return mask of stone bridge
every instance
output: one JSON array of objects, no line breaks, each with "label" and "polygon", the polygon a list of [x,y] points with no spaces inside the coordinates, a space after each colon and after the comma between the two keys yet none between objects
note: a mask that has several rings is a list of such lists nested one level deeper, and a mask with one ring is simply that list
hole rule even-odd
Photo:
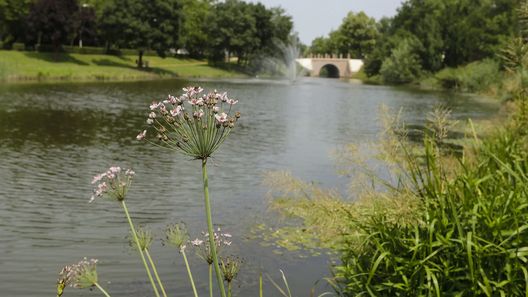
[{"label": "stone bridge", "polygon": [[326,71],[327,76],[335,78],[344,77],[344,78],[353,76],[352,74],[356,73],[360,70],[363,65],[363,60],[358,59],[336,58],[332,58],[323,57],[319,58],[302,58],[295,60],[312,76],[320,76],[322,70]]}]

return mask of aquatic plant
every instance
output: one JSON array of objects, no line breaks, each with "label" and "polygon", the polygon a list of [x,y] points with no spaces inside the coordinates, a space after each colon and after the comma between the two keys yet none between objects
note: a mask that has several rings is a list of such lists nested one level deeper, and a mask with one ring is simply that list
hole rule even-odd
[{"label": "aquatic plant", "polygon": [[[203,91],[202,87],[191,87],[183,88],[184,92],[179,98],[171,95],[161,102],[154,101],[150,106],[150,110],[146,123],[150,127],[137,135],[138,140],[148,140],[153,144],[181,152],[186,155],[205,162],[218,148],[224,141],[240,117],[240,112],[232,112],[232,108],[239,100],[228,98],[227,93],[220,93],[215,91],[202,95]],[[154,133],[154,140],[148,137],[150,133]]]},{"label": "aquatic plant", "polygon": [[[170,245],[177,247],[183,258],[187,271],[192,288],[194,296],[199,297],[197,292],[195,283],[185,251],[189,240],[189,235],[187,229],[183,223],[179,223],[181,224],[176,224],[168,226],[166,230],[166,238],[165,242]],[[212,290],[212,288],[209,289]]]},{"label": "aquatic plant", "polygon": [[[210,244],[209,239],[209,232],[202,232],[203,240],[199,238],[194,239],[191,243],[195,248],[198,256],[208,264],[209,278],[209,288],[210,296],[213,296],[212,275],[212,271],[214,262],[214,258]],[[216,252],[218,255],[223,247],[232,245],[230,240],[232,235],[228,233],[221,233],[221,229],[219,227],[216,232],[213,233],[214,242]]]},{"label": "aquatic plant", "polygon": [[100,286],[98,282],[98,277],[96,269],[97,259],[89,259],[84,258],[84,259],[74,264],[65,266],[59,274],[59,278],[57,282],[57,297],[62,297],[65,287],[68,286],[76,288],[84,288],[97,287],[106,297],[110,297],[107,291]]},{"label": "aquatic plant", "polygon": [[237,277],[240,270],[240,266],[242,262],[240,258],[232,256],[228,256],[226,257],[222,257],[220,261],[222,273],[223,273],[224,279],[227,283],[228,287],[227,296],[230,297],[232,296],[232,281]]},{"label": "aquatic plant", "polygon": [[[226,296],[218,259],[215,242],[208,183],[207,161],[225,140],[240,117],[240,112],[232,112],[232,108],[239,101],[228,97],[226,93],[220,93],[215,91],[202,95],[204,88],[193,86],[183,88],[184,93],[178,97],[170,95],[162,102],[152,102],[146,123],[150,128],[139,133],[137,137],[138,140],[148,140],[152,144],[180,152],[197,160],[201,160],[204,198],[209,238],[209,244],[218,285],[222,297]],[[153,141],[149,137],[149,129],[156,135]]]},{"label": "aquatic plant", "polygon": [[[232,113],[231,108],[239,101],[228,97],[225,93],[212,92],[206,95],[199,96],[203,89],[196,87],[184,88],[185,93],[180,97],[168,96],[167,100],[152,103],[147,121],[149,128],[138,134],[137,140],[146,140],[156,145],[179,151],[189,156],[202,161],[202,174],[204,190],[205,208],[208,230],[202,233],[203,240],[198,238],[190,242],[187,227],[182,223],[170,225],[166,228],[164,244],[176,247],[183,258],[193,291],[194,297],[198,295],[186,253],[187,248],[191,243],[199,257],[206,261],[209,267],[209,295],[213,297],[213,267],[214,267],[221,295],[225,297],[224,280],[228,287],[227,296],[232,296],[232,283],[239,273],[241,263],[240,259],[232,256],[220,258],[219,253],[225,247],[231,245],[231,234],[221,232],[220,228],[213,229],[209,192],[208,190],[207,161],[223,142],[240,117],[240,112]],[[128,192],[135,174],[134,170],[114,166],[92,178],[94,189],[89,202],[105,199],[118,202],[124,210],[130,229],[129,243],[139,254],[156,297],[160,297],[160,292],[165,297],[167,294],[149,250],[154,240],[152,232],[148,229],[134,225],[126,204]],[[110,296],[98,283],[95,267],[96,260],[84,260],[77,264],[65,267],[60,274],[57,286],[58,297],[62,296],[65,286],[70,285],[81,288],[96,286],[106,297]],[[149,130],[155,130],[157,141],[150,140]],[[262,282],[259,289],[262,297]]]},{"label": "aquatic plant", "polygon": [[[131,234],[136,247],[141,247],[145,245],[140,243],[139,237],[131,218],[125,202],[126,195],[131,184],[135,173],[132,169],[123,170],[117,166],[113,166],[106,171],[95,176],[92,181],[92,184],[97,184],[93,192],[94,192],[89,202],[93,202],[97,197],[106,198],[119,202],[123,209],[129,225]],[[158,289],[153,279],[151,270],[144,255],[149,253],[140,248],[137,248],[156,297],[160,297]],[[162,289],[163,295],[165,297],[167,296],[158,277],[158,283]],[[154,270],[155,270],[155,266],[151,259],[150,255],[148,255],[149,260]]]},{"label": "aquatic plant", "polygon": [[[287,206],[285,213],[303,219],[304,227],[324,235],[331,232],[342,232],[334,248],[340,253],[341,263],[334,269],[335,277],[330,282],[340,296],[525,296],[528,288],[528,271],[526,267],[528,251],[528,228],[527,187],[528,183],[527,124],[514,114],[505,127],[484,139],[477,139],[475,129],[466,141],[468,148],[458,155],[442,147],[451,125],[448,110],[441,109],[429,114],[427,128],[422,137],[422,146],[417,147],[406,139],[407,133],[400,131],[399,124],[389,125],[399,131],[385,134],[390,140],[377,147],[390,155],[381,159],[396,164],[390,180],[379,176],[371,178],[371,190],[361,199],[351,202],[336,199],[306,183],[279,178],[288,192],[285,198],[279,198],[279,203]],[[341,224],[333,222],[334,217],[313,218],[309,212],[313,209],[318,213],[330,212],[335,204],[344,214],[340,219]],[[340,166],[349,161],[340,156]],[[456,163],[449,162],[454,158]]]}]

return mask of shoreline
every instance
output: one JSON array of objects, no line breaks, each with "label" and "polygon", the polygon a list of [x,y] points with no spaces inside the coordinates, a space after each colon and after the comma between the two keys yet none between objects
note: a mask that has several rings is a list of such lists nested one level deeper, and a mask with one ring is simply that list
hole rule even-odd
[{"label": "shoreline", "polygon": [[149,56],[144,59],[150,64],[148,69],[140,69],[136,67],[135,62],[136,56],[128,55],[120,56],[91,54],[47,53],[0,50],[0,85],[32,83],[95,82],[140,81],[175,79],[210,78],[245,78],[250,77],[243,72],[211,66],[204,60],[199,60],[188,58],[175,58],[171,57],[163,58],[156,56]]}]

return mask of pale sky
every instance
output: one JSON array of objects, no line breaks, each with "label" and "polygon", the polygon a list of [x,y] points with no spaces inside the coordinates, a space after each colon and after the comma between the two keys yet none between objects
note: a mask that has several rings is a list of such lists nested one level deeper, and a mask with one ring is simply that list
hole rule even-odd
[{"label": "pale sky", "polygon": [[304,44],[310,45],[313,39],[320,36],[327,35],[331,30],[335,29],[341,24],[342,20],[349,11],[359,12],[363,11],[370,16],[379,19],[384,16],[394,16],[397,8],[401,5],[402,0],[249,0],[252,2],[261,2],[267,7],[274,7],[279,6],[286,10],[287,14],[292,15],[295,27],[294,30],[298,32],[301,40]]}]

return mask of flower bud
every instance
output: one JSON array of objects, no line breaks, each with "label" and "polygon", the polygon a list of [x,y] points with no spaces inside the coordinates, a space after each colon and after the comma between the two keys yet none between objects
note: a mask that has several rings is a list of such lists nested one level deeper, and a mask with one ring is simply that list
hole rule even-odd
[{"label": "flower bud", "polygon": [[[129,242],[130,246],[136,249],[138,249],[138,248],[142,251],[149,249],[153,241],[153,237],[151,231],[143,228],[141,227],[137,227],[136,230],[136,235],[138,239],[138,243],[136,242],[133,234],[131,233],[129,237]],[[138,245],[139,242],[139,247]]]},{"label": "flower bud", "polygon": [[228,257],[222,258],[220,262],[220,267],[225,280],[229,283],[233,281],[237,276],[240,270],[240,265],[242,264],[242,260],[237,257],[229,256]]},{"label": "flower bud", "polygon": [[166,233],[166,238],[165,242],[180,249],[184,249],[186,245],[189,240],[189,236],[186,228],[184,224],[182,223],[178,223],[180,224],[176,224],[168,226],[165,233]]}]

